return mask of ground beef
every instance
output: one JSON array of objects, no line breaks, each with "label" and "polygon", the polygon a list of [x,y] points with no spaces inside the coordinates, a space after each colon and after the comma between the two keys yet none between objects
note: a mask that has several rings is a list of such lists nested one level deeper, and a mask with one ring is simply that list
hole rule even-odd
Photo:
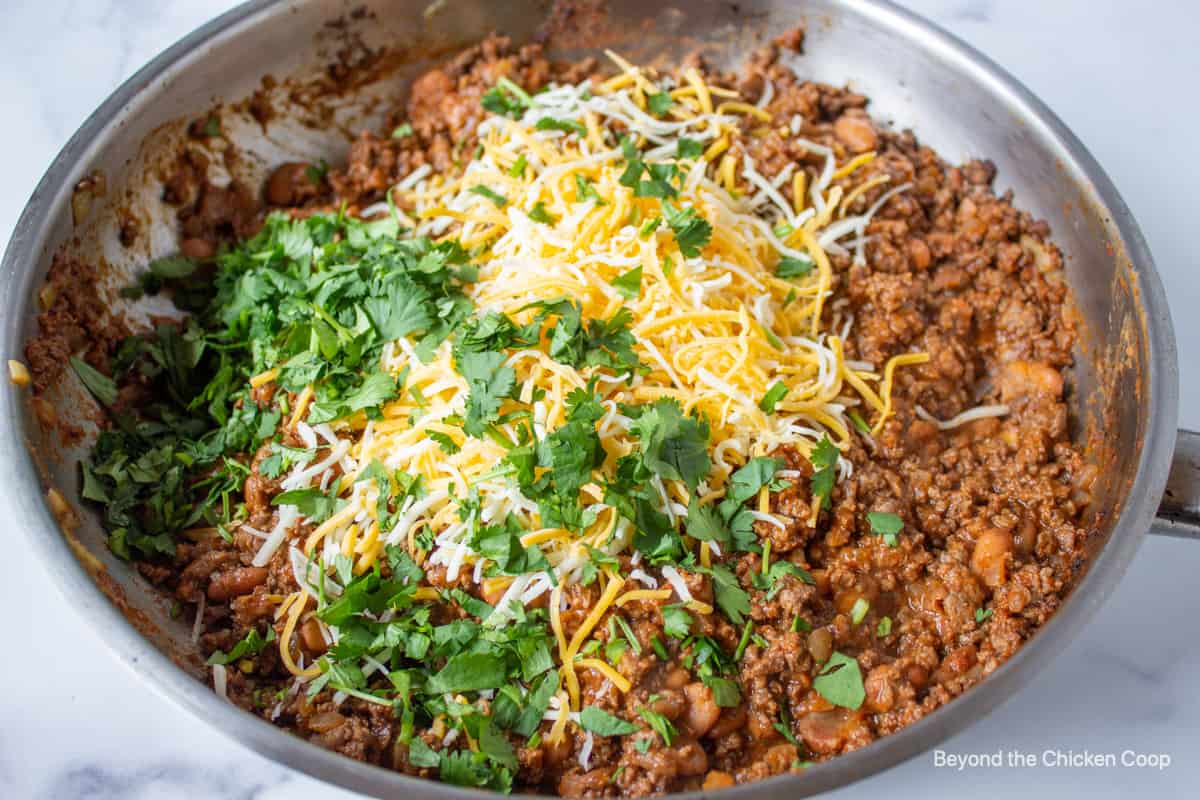
[{"label": "ground beef", "polygon": [[[771,597],[750,582],[764,564],[756,553],[726,561],[750,596],[754,632],[736,669],[744,704],[719,708],[709,687],[694,676],[678,639],[664,636],[661,604],[635,600],[621,609],[642,652],[625,651],[619,669],[634,685],[625,695],[590,669],[578,671],[585,703],[631,719],[647,707],[671,721],[679,731],[669,745],[647,733],[596,739],[587,770],[576,761],[583,737],[571,730],[559,744],[517,742],[519,787],[577,796],[638,796],[757,780],[856,749],[925,716],[993,672],[1054,613],[1081,564],[1088,531],[1079,523],[1091,471],[1069,437],[1063,370],[1070,365],[1075,332],[1063,309],[1070,298],[1046,227],[991,191],[995,168],[985,160],[951,167],[911,134],[878,127],[866,113],[867,98],[844,89],[800,80],[777,61],[777,47],[798,47],[798,33],[752,56],[742,74],[709,73],[710,82],[738,89],[753,103],[771,80],[770,125],[747,117],[746,148],[767,175],[796,163],[814,178],[823,163],[790,131],[833,149],[839,162],[872,149],[879,155],[862,173],[891,178],[858,198],[850,211],[862,211],[900,183],[913,187],[889,200],[869,226],[864,263],[834,255],[835,296],[826,321],[854,319],[845,345],[847,357],[881,365],[902,351],[927,350],[930,362],[896,372],[893,415],[875,437],[856,437],[848,457],[856,467],[813,521],[808,459],[786,448],[778,453],[802,477],[770,499],[785,528],[756,524],[774,555],[812,573],[813,585],[787,574]],[[505,74],[527,88],[588,77],[593,64],[552,65],[535,45],[518,48],[496,36],[417,79],[408,103],[380,134],[362,133],[345,164],[313,180],[309,164],[283,164],[263,190],[266,204],[296,211],[345,199],[353,209],[378,201],[389,186],[423,163],[451,172],[471,145],[483,91]],[[249,564],[261,540],[240,533],[230,542],[214,536],[180,546],[174,565],[141,564],[142,572],[190,607],[205,598],[203,648],[228,648],[250,629],[284,631],[271,600],[297,589],[283,548],[264,569]],[[326,747],[356,758],[421,775],[394,741],[397,720],[378,705],[296,692],[273,647],[229,670],[230,699]],[[218,189],[201,180],[202,165],[185,158],[167,184],[167,198],[179,206],[183,239],[212,243],[252,232],[258,201],[239,185]],[[70,286],[71,263],[55,263],[60,292],[44,316],[55,336],[40,340],[28,353],[38,387],[44,387],[69,353],[87,344],[90,360],[103,360],[115,339],[90,339],[88,281]],[[865,678],[866,700],[858,710],[835,707],[813,690],[813,679],[835,650],[856,658]],[[258,454],[244,497],[260,531],[275,525],[268,499],[279,486],[257,474]],[[600,594],[598,584],[566,587],[563,624],[569,637]],[[717,614],[696,618],[693,633],[711,638],[729,654],[737,650],[743,632]],[[943,431],[917,414],[946,419],[982,403],[1003,402],[1011,413]],[[326,649],[309,607],[290,646],[311,659]],[[871,531],[865,516],[872,511],[896,513],[905,523],[895,547]],[[693,596],[711,604],[714,591],[709,576],[684,573]],[[444,570],[433,569],[430,583],[447,589]],[[851,619],[859,600],[869,603],[864,619]],[[389,135],[400,124],[412,125],[410,135]],[[654,654],[655,640],[665,644],[666,661]],[[464,575],[454,586],[472,589]]]}]

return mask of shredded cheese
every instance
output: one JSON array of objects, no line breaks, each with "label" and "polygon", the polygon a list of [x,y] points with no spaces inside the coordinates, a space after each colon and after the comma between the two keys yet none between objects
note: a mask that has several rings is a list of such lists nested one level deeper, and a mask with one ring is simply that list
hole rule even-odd
[{"label": "shredded cheese", "polygon": [[[686,69],[678,83],[608,52],[619,73],[600,84],[552,85],[537,93],[517,119],[486,115],[476,128],[479,150],[455,175],[436,175],[428,164],[409,173],[393,190],[416,234],[477,249],[478,279],[465,290],[475,307],[529,323],[532,303],[570,297],[587,320],[609,319],[620,307],[628,311],[635,352],[645,367],[617,377],[591,365],[577,370],[552,359],[544,342],[511,352],[505,364],[516,374],[515,396],[530,409],[532,428],[540,438],[566,423],[571,391],[590,386],[608,411],[596,428],[608,464],[638,447],[623,405],[669,397],[709,421],[714,469],[695,496],[707,504],[724,497],[731,474],[748,459],[790,443],[806,454],[826,435],[843,447],[849,438],[848,409],[869,408],[877,414],[876,433],[891,413],[895,369],[929,360],[920,352],[894,357],[878,375],[874,365],[848,362],[830,324],[849,330],[839,310],[826,314],[835,287],[834,260],[861,256],[872,217],[907,183],[883,194],[864,214],[847,216],[852,205],[887,176],[867,177],[874,152],[837,164],[833,150],[798,137],[804,120],[775,121],[767,92],[758,104],[747,103],[731,90],[708,85],[697,69]],[[629,574],[644,587],[625,591],[626,579],[608,569],[602,594],[569,639],[561,619],[565,587],[581,580],[592,548],[638,561],[632,525],[604,500],[604,475],[583,489],[593,521],[580,532],[545,525],[538,507],[498,470],[519,427],[502,421],[493,437],[466,437],[460,425],[470,387],[456,368],[448,341],[422,360],[410,340],[402,338],[386,345],[380,367],[395,377],[403,373],[406,390],[373,415],[311,426],[305,421],[316,393],[310,384],[297,395],[287,424],[317,457],[291,468],[283,488],[333,487],[342,507],[319,525],[285,504],[252,561],[263,567],[285,546],[300,590],[282,599],[275,616],[285,621],[279,647],[283,666],[303,681],[321,670],[297,665],[289,648],[321,567],[327,593],[343,591],[327,572],[336,556],[351,559],[355,575],[377,566],[386,546],[404,546],[420,566],[444,568],[447,581],[468,580],[497,601],[486,625],[498,626],[549,591],[549,614],[562,680],[549,741],[559,741],[581,700],[578,669],[594,669],[625,693],[631,682],[601,659],[577,657],[607,612],[635,601],[665,602],[675,595],[697,614],[712,614],[713,608],[693,597],[677,568],[659,567],[662,581],[639,567]],[[673,164],[679,173],[672,204],[708,224],[711,234],[690,256],[657,197],[645,196],[620,181],[628,165],[619,137],[627,132],[649,165]],[[471,547],[473,530],[513,517],[522,525],[521,546],[540,550],[550,571],[489,578],[489,560]],[[749,119],[825,159],[818,175],[793,167],[766,175],[739,140]],[[423,494],[405,499],[382,531],[375,482],[355,482],[373,461],[422,481]],[[680,482],[654,479],[658,510],[677,526],[686,516],[691,493]],[[763,396],[779,381],[789,389],[770,414],[759,407]],[[618,292],[613,283],[636,267],[642,270],[636,293]],[[751,514],[779,527],[764,488]],[[707,568],[722,554],[715,542],[699,542],[699,562]],[[458,498],[478,492],[478,517],[461,518]],[[279,377],[278,367],[253,376],[251,386],[264,386]],[[303,524],[316,524],[301,546],[288,541]],[[664,92],[673,100],[669,113],[648,111]],[[501,206],[474,191],[482,185],[504,194]],[[578,124],[578,133],[538,124],[546,119]],[[811,270],[783,272],[784,258],[812,265]],[[436,602],[438,591],[422,585],[414,599]],[[694,143],[689,157],[676,158],[684,138]],[[447,437],[457,449],[449,454],[431,436]],[[430,536],[434,544],[417,547],[417,533]],[[510,171],[521,157],[524,171]]]}]

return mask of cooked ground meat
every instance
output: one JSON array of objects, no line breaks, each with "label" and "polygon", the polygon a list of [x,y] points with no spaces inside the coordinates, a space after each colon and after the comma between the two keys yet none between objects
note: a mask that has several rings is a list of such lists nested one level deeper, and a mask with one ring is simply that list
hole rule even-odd
[{"label": "cooked ground meat", "polygon": [[[741,651],[736,676],[744,703],[722,708],[677,639],[663,634],[665,602],[633,601],[621,609],[641,652],[626,649],[618,666],[633,688],[622,694],[600,672],[578,670],[584,704],[632,720],[648,707],[677,730],[669,743],[648,733],[595,737],[586,771],[576,758],[585,742],[573,727],[560,742],[512,739],[518,750],[517,787],[572,796],[636,796],[733,785],[796,769],[850,751],[922,718],[989,675],[1054,613],[1081,564],[1088,532],[1080,523],[1092,473],[1069,437],[1063,370],[1071,365],[1075,331],[1064,309],[1070,298],[1047,227],[991,191],[995,168],[985,160],[951,167],[908,132],[893,132],[871,121],[864,96],[800,79],[776,60],[778,48],[800,45],[794,35],[752,56],[741,75],[706,72],[709,84],[735,88],[751,103],[772,83],[768,125],[748,117],[750,155],[768,176],[796,163],[814,179],[823,160],[797,141],[792,125],[798,119],[802,138],[832,148],[839,162],[870,150],[879,154],[863,172],[891,179],[864,192],[849,210],[862,211],[901,183],[913,188],[890,199],[866,230],[865,263],[834,254],[835,298],[825,314],[851,320],[845,356],[879,365],[903,351],[927,351],[931,361],[896,372],[892,415],[878,435],[853,438],[853,476],[836,484],[829,508],[812,515],[809,459],[789,447],[776,453],[803,477],[769,499],[783,527],[757,522],[754,528],[775,562],[783,560],[812,573],[813,585],[787,573],[769,594],[750,580],[764,568],[762,554],[739,554],[725,561],[749,595],[753,636],[719,615],[695,616],[692,629],[730,653]],[[450,172],[473,140],[482,94],[504,75],[526,88],[581,80],[597,71],[594,64],[553,65],[535,45],[517,47],[493,37],[417,79],[406,108],[392,122],[412,125],[411,136],[363,133],[350,150],[349,163],[314,182],[305,164],[282,164],[264,187],[267,205],[303,210],[344,201],[356,210],[382,198],[389,187],[422,163]],[[174,563],[142,563],[142,573],[190,605],[205,599],[203,648],[228,650],[250,630],[286,632],[272,599],[298,589],[284,548],[264,568],[250,565],[262,541],[241,532],[228,543],[214,533],[178,547]],[[230,667],[227,693],[234,702],[344,755],[425,776],[437,773],[412,763],[391,709],[352,697],[336,704],[327,689],[311,698],[294,687],[274,647]],[[209,258],[218,239],[243,236],[254,229],[258,203],[240,186],[218,190],[197,179],[196,165],[184,161],[167,189],[179,207],[184,248]],[[68,321],[29,353],[40,386],[84,340],[80,307],[67,292],[51,307]],[[814,679],[835,652],[850,654],[862,669],[866,699],[858,709],[835,706],[814,689]],[[271,529],[278,483],[260,474],[261,452],[251,460],[243,494],[254,528]],[[563,627],[570,638],[600,594],[599,585],[572,585],[564,591]],[[306,609],[291,647],[311,660],[329,647]],[[942,431],[934,422],[986,403],[1004,403],[1010,413]],[[904,523],[894,546],[870,528],[867,512],[895,513]],[[713,603],[713,578],[685,571],[692,596]],[[465,575],[450,583],[443,568],[429,571],[431,586],[478,591]],[[98,362],[113,340],[89,340]],[[418,732],[430,747],[442,747],[441,733]],[[448,621],[465,613],[455,605],[436,612]],[[276,390],[270,383],[259,403],[267,406]]]}]

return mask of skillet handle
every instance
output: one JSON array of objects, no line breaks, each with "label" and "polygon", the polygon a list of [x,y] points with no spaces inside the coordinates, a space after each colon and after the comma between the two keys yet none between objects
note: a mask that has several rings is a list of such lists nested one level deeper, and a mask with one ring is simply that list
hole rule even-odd
[{"label": "skillet handle", "polygon": [[1200,433],[1179,429],[1166,489],[1157,513],[1157,517],[1151,528],[1152,533],[1200,541]]}]

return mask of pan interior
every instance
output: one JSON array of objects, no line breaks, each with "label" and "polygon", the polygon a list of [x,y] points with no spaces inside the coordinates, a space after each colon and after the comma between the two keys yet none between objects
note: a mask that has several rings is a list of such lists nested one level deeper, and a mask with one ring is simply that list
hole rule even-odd
[{"label": "pan interior", "polygon": [[[586,41],[572,33],[572,16],[533,0],[496,4],[475,0],[433,3],[372,0],[350,15],[342,2],[320,0],[304,4],[268,4],[257,7],[156,74],[111,120],[95,120],[60,186],[43,187],[54,193],[42,226],[23,243],[36,260],[15,280],[18,300],[10,325],[19,342],[35,333],[37,290],[60,247],[103,264],[103,278],[116,310],[144,316],[146,309],[129,309],[116,293],[149,259],[175,251],[174,210],[162,203],[163,169],[185,140],[186,126],[215,106],[219,108],[224,132],[242,154],[237,176],[251,186],[260,185],[269,168],[285,160],[344,160],[353,131],[379,127],[388,107],[399,102],[412,78],[439,58],[496,31],[530,42],[552,21],[554,52],[565,57],[600,54],[608,46],[641,63],[665,62],[699,48],[717,64],[735,65],[749,51],[802,22],[807,26],[805,53],[795,64],[804,77],[851,87],[871,98],[870,112],[879,121],[915,131],[919,138],[954,164],[975,157],[988,157],[998,166],[997,191],[1012,190],[1015,205],[1049,222],[1074,292],[1081,334],[1071,389],[1074,432],[1091,446],[1102,476],[1092,506],[1098,550],[1110,540],[1142,456],[1151,402],[1151,346],[1137,270],[1125,254],[1130,248],[1082,167],[1046,124],[1027,117],[1018,98],[983,70],[972,71],[918,26],[897,31],[894,12],[873,6],[821,0],[801,4],[768,0],[651,4],[619,0],[603,5],[575,4],[575,15],[595,15]],[[191,639],[190,620],[171,619],[170,608],[128,565],[109,554],[96,514],[79,503],[78,463],[96,426],[84,389],[71,379],[44,395],[56,418],[88,432],[82,442],[65,444],[58,429],[42,428],[26,398],[17,398],[22,436],[47,486],[55,486],[77,510],[81,523],[74,533],[83,549],[104,566],[103,590],[158,648],[198,677],[203,670]],[[99,174],[105,187],[78,221],[73,220],[71,186]],[[359,63],[354,91],[338,94],[324,89],[332,60]],[[142,222],[143,233],[132,248],[120,244],[120,220],[130,215]],[[273,111],[265,125],[246,99],[268,97]]]}]

